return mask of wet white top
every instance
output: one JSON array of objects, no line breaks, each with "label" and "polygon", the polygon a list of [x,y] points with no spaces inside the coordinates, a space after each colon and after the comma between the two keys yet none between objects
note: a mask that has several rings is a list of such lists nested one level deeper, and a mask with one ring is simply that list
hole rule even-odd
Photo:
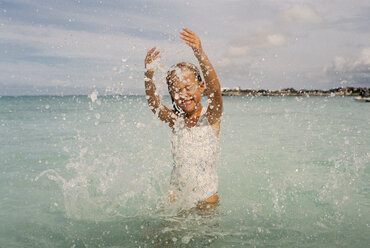
[{"label": "wet white top", "polygon": [[185,123],[183,116],[179,116],[174,125],[174,130],[172,140],[172,150],[174,165],[171,176],[170,185],[170,193],[175,194],[176,198],[185,198],[193,202],[203,201],[217,192],[218,184],[218,180],[216,164],[218,155],[218,139],[215,134],[208,121],[206,113],[206,108],[203,107],[201,114],[197,123],[194,127],[188,128]]}]

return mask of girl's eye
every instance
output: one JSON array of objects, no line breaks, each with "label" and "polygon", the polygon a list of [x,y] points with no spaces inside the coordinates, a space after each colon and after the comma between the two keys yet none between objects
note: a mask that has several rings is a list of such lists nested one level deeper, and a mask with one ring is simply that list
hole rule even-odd
[{"label": "girl's eye", "polygon": [[194,85],[189,85],[191,86],[187,86],[183,88],[177,88],[173,89],[174,94],[175,93],[179,93],[183,91],[185,89],[187,91],[192,91],[197,87]]}]

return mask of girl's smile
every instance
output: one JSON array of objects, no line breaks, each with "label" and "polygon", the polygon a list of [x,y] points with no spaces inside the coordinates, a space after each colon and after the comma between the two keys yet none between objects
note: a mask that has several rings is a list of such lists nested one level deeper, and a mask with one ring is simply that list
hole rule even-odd
[{"label": "girl's smile", "polygon": [[184,100],[185,107],[186,106],[190,106],[194,101],[191,99],[187,99],[189,100]]},{"label": "girl's smile", "polygon": [[174,100],[177,105],[188,115],[192,115],[197,108],[200,103],[201,96],[204,90],[204,84],[202,81],[198,81],[196,77],[192,71],[186,68],[181,68],[181,70],[175,71],[171,78],[170,93]]}]

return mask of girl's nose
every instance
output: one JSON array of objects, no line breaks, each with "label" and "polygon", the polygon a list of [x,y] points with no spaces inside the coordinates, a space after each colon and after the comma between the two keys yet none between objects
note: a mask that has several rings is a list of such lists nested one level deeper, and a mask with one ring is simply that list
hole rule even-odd
[{"label": "girl's nose", "polygon": [[187,98],[192,95],[189,91],[185,89],[186,90],[181,90],[180,95],[180,97],[185,99],[186,98]]},{"label": "girl's nose", "polygon": [[180,96],[180,98],[185,99],[189,96],[188,95],[187,92],[183,93],[181,91]]}]

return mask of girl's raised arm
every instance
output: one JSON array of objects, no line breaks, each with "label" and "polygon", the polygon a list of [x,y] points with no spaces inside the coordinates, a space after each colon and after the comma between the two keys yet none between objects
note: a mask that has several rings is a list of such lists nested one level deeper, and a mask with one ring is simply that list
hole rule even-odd
[{"label": "girl's raised arm", "polygon": [[185,27],[181,33],[180,31],[181,37],[193,50],[194,54],[197,59],[199,63],[205,80],[207,96],[210,101],[207,111],[209,115],[209,121],[211,125],[219,125],[222,113],[223,108],[223,104],[220,85],[217,75],[211,63],[202,48],[200,39],[195,33]]},{"label": "girl's raised arm", "polygon": [[160,51],[154,47],[147,51],[147,55],[145,59],[145,69],[146,67],[144,82],[145,80],[145,87],[146,97],[148,101],[149,106],[154,114],[158,115],[159,119],[165,122],[172,128],[174,124],[174,121],[178,118],[174,111],[168,109],[165,105],[161,104],[159,96],[156,93],[156,89],[155,85],[153,81],[154,71],[148,68],[148,65],[160,57]]}]

